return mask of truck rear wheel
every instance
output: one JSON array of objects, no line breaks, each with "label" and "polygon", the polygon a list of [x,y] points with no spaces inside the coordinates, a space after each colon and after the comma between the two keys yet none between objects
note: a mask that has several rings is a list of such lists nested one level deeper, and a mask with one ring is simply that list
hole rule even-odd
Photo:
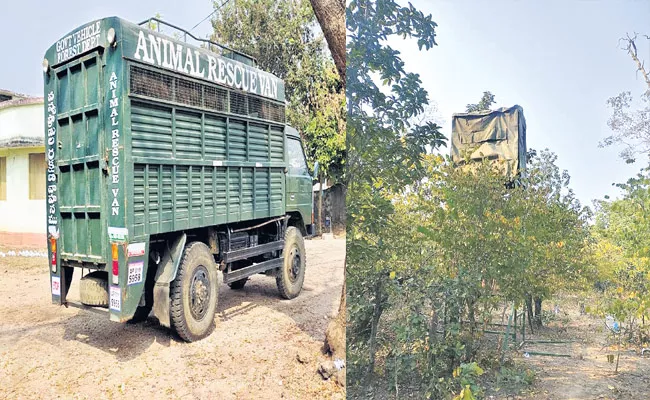
[{"label": "truck rear wheel", "polygon": [[304,240],[299,230],[295,227],[288,227],[285,234],[285,241],[283,253],[283,265],[279,270],[276,277],[276,282],[280,295],[286,299],[292,299],[298,296],[302,289],[305,275],[306,263]]},{"label": "truck rear wheel", "polygon": [[192,242],[185,247],[176,277],[170,284],[170,317],[172,326],[183,340],[190,342],[202,339],[209,334],[214,322],[218,297],[219,275],[212,255],[208,247],[203,242]]},{"label": "truck rear wheel", "polygon": [[94,271],[82,277],[80,281],[80,302],[89,306],[97,306],[108,307],[109,296],[108,293],[108,273],[105,271]]}]

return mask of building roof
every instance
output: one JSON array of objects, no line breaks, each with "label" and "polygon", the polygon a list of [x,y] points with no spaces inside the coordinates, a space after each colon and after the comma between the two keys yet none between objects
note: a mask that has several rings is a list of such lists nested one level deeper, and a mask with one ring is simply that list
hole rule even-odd
[{"label": "building roof", "polygon": [[8,100],[4,101],[0,101],[0,110],[3,109],[16,106],[35,104],[43,104],[45,98],[41,97],[28,97],[24,98],[15,98]]},{"label": "building roof", "polygon": [[0,88],[0,102],[17,98],[25,98],[32,97],[27,95],[26,95]]},{"label": "building roof", "polygon": [[[9,110],[9,114],[1,113],[7,115],[9,119],[0,118],[0,148],[30,147],[35,146],[42,146],[44,143],[44,138],[42,132],[42,119],[43,112],[38,110],[30,111],[28,115],[34,115],[34,118],[30,118],[21,117],[22,119],[16,120],[17,117]],[[0,112],[15,107],[27,105],[42,105],[44,101],[43,97],[35,97],[17,93],[8,90],[0,89]],[[36,121],[41,118],[41,122]]]},{"label": "building roof", "polygon": [[44,145],[44,138],[32,137],[25,137],[16,136],[6,139],[0,139],[0,148],[6,148],[29,147],[36,147]]}]

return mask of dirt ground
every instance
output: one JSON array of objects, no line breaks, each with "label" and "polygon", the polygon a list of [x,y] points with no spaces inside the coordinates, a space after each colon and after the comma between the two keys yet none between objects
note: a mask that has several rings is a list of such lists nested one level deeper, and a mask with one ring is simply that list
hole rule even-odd
[{"label": "dirt ground", "polygon": [[[60,398],[71,399],[124,398],[279,399],[344,399],[346,391],[331,380],[325,382],[317,372],[320,362],[327,358],[321,351],[327,323],[336,314],[343,280],[345,239],[319,240],[306,240],[307,270],[303,291],[298,298],[288,301],[279,299],[274,279],[261,275],[253,276],[242,291],[231,290],[225,285],[221,287],[215,331],[204,340],[188,344],[157,323],[154,317],[143,323],[132,325],[109,322],[108,317],[51,304],[46,258],[14,257],[0,258],[0,359],[0,398]],[[69,297],[78,300],[78,279],[74,280]]]},{"label": "dirt ground", "polygon": [[622,349],[620,357],[618,374],[614,374],[615,364],[609,363],[607,359],[608,354],[616,355],[615,339],[608,336],[606,327],[601,319],[579,313],[578,298],[564,300],[560,305],[559,321],[550,322],[548,329],[536,334],[532,338],[542,340],[572,341],[568,343],[550,344],[532,344],[524,346],[523,351],[534,351],[570,355],[570,357],[556,357],[533,355],[526,357],[522,354],[518,360],[522,364],[531,368],[536,372],[535,383],[527,395],[510,398],[537,400],[590,400],[594,399],[615,400],[640,400],[650,399],[650,357],[641,358],[641,348],[632,346]]}]

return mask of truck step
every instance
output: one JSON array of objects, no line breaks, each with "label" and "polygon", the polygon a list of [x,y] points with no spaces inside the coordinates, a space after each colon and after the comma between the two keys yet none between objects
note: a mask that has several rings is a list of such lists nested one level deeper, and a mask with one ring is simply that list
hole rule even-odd
[{"label": "truck step", "polygon": [[108,308],[102,307],[98,307],[88,306],[78,302],[70,301],[65,301],[67,302],[63,304],[66,308],[70,306],[76,308],[95,313],[104,316],[109,314],[109,312]]},{"label": "truck step", "polygon": [[275,259],[269,260],[230,272],[231,273],[224,272],[224,283],[228,284],[229,283],[243,279],[254,274],[263,272],[273,268],[281,267],[283,262],[283,258],[277,258]]},{"label": "truck step", "polygon": [[277,250],[282,250],[284,247],[284,240],[276,241],[275,242],[267,243],[251,247],[235,250],[229,252],[225,252],[223,256],[223,262],[228,263],[249,258],[258,255],[266,253]]}]

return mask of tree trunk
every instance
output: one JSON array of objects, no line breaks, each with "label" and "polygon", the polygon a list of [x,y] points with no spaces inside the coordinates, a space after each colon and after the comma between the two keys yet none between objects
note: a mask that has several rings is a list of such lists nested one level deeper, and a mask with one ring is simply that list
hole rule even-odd
[{"label": "tree trunk", "polygon": [[322,173],[319,172],[319,194],[318,215],[318,233],[322,235],[323,231],[323,220],[324,222],[323,215],[323,180]]},{"label": "tree trunk", "polygon": [[345,15],[345,0],[311,0],[312,7],[326,39],[340,77],[344,86],[346,77],[346,38]]},{"label": "tree trunk", "polygon": [[467,301],[468,313],[468,318],[470,325],[470,334],[473,341],[476,329],[475,311],[474,307],[475,301],[473,300],[468,299]]},{"label": "tree trunk", "polygon": [[[429,345],[433,348],[433,344],[438,340],[436,340],[438,316],[435,309],[435,306],[432,306],[431,316],[429,322],[428,331],[428,335]],[[433,352],[429,352],[429,359]]]},{"label": "tree trunk", "polygon": [[541,328],[542,326],[542,301],[541,297],[536,297],[534,303],[534,311],[535,323],[536,327]]},{"label": "tree trunk", "polygon": [[530,295],[526,295],[526,311],[528,318],[529,325],[531,332],[531,334],[534,334],[533,323],[533,313],[532,300],[532,296]]},{"label": "tree trunk", "polygon": [[345,269],[344,272],[344,282],[341,294],[339,307],[337,315],[329,324],[326,330],[325,339],[325,349],[332,354],[333,358],[345,359],[346,347],[346,292]]},{"label": "tree trunk", "polygon": [[372,321],[370,338],[369,339],[369,353],[370,359],[368,367],[367,375],[367,379],[371,378],[374,367],[375,362],[376,344],[376,337],[378,329],[378,325],[381,315],[383,311],[383,296],[382,291],[383,287],[382,283],[382,279],[383,278],[379,277],[375,289],[375,301]]},{"label": "tree trunk", "polygon": [[[345,15],[345,0],[311,0],[313,10],[325,37],[331,54],[344,88],[346,81],[346,38]],[[346,295],[346,285],[344,281],[338,315],[330,324],[327,329],[326,334],[325,347],[330,349],[332,354],[336,354],[341,358],[345,358]],[[330,329],[334,332],[338,332],[337,337],[343,337],[342,345],[336,346],[333,351],[332,341],[330,337]],[[318,214],[322,213],[321,207]],[[344,270],[344,280],[346,275]]]}]

